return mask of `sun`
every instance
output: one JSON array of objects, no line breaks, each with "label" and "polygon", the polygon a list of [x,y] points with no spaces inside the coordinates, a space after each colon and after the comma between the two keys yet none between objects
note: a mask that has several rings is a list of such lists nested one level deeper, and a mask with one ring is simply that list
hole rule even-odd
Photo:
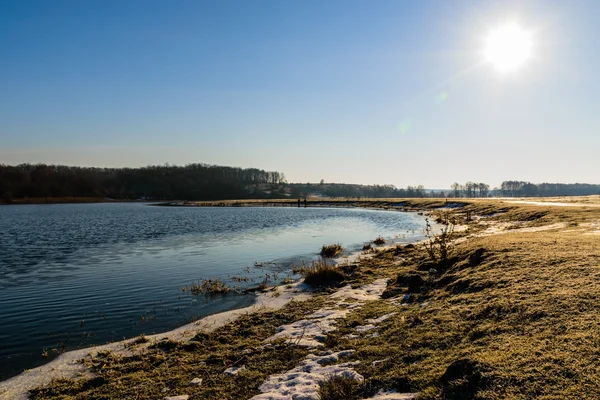
[{"label": "sun", "polygon": [[491,64],[501,73],[506,73],[515,71],[522,67],[528,60],[531,56],[532,42],[532,36],[530,32],[525,30],[515,23],[510,23],[491,31],[486,39],[484,53],[485,61]]}]

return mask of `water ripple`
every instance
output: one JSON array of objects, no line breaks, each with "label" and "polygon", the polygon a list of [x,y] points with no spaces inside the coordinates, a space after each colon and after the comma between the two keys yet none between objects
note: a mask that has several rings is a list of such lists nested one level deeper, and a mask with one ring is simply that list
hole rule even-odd
[{"label": "water ripple", "polygon": [[[401,235],[415,238],[422,234],[423,218],[414,214],[347,209],[289,208],[184,208],[151,207],[139,204],[90,204],[86,205],[35,205],[0,207],[0,352],[0,380],[45,362],[41,357],[43,349],[70,349],[172,329],[197,317],[250,304],[254,297],[233,294],[213,297],[194,297],[180,289],[195,280],[217,276],[234,285],[256,285],[269,273],[277,272],[282,278],[290,274],[290,265],[314,258],[321,245],[339,242],[352,249],[360,248],[363,242],[379,236],[390,237]],[[251,282],[234,283],[231,276],[247,276]],[[274,262],[259,268],[254,267],[255,262]]]}]

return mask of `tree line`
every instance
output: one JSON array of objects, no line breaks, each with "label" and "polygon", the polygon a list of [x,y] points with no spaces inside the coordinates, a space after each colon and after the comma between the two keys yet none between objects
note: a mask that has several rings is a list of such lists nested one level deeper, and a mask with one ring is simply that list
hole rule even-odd
[{"label": "tree line", "polygon": [[16,199],[39,198],[108,198],[118,200],[207,200],[285,198],[299,198],[313,196],[363,198],[465,198],[499,196],[509,197],[562,196],[600,194],[600,185],[590,184],[533,183],[524,181],[504,181],[499,188],[490,189],[488,184],[480,182],[453,183],[449,190],[428,190],[422,185],[397,188],[392,185],[366,185],[335,183],[287,183],[284,173],[253,168],[240,168],[197,163],[184,166],[156,165],[139,168],[93,168],[38,164],[22,164],[14,166],[0,164],[0,201],[9,203]]},{"label": "tree line", "polygon": [[483,183],[478,183],[469,181],[464,184],[460,184],[456,182],[451,185],[451,190],[448,194],[448,197],[466,197],[470,198],[477,197],[488,197],[490,194],[490,185]]},{"label": "tree line", "polygon": [[306,183],[292,183],[288,185],[290,197],[295,198],[306,197],[315,195],[325,197],[374,198],[415,198],[430,197],[435,194],[426,190],[423,185],[413,186],[409,186],[405,189],[396,187],[392,185],[367,185],[334,183],[324,183],[322,180],[320,184]]},{"label": "tree line", "polygon": [[484,183],[467,182],[463,185],[456,182],[451,185],[451,189],[447,194],[448,197],[467,197],[471,198],[476,197],[543,197],[566,196],[583,196],[600,194],[600,184],[589,184],[575,183],[571,184],[557,183],[545,183],[535,184],[530,182],[513,180],[502,182],[499,188],[490,189],[490,186]]},{"label": "tree line", "polygon": [[547,183],[535,184],[525,181],[504,181],[499,189],[499,193],[503,196],[508,197],[542,197],[565,196],[583,196],[600,194],[600,184],[591,184],[575,183],[571,184],[555,183]]},{"label": "tree line", "polygon": [[201,164],[190,164],[185,166],[157,165],[138,168],[93,168],[38,164],[23,164],[12,166],[0,164],[0,195],[7,203],[17,198],[90,197],[96,198],[165,200],[170,199],[204,200],[258,198],[269,196],[279,197],[286,181],[283,173],[252,168],[240,168]]}]

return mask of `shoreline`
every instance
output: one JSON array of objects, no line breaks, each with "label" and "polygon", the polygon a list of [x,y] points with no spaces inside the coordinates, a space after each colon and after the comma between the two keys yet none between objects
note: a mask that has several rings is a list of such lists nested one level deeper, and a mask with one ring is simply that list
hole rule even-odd
[{"label": "shoreline", "polygon": [[[35,368],[25,370],[19,374],[0,382],[0,396],[10,396],[6,399],[28,399],[28,392],[35,388],[48,385],[52,380],[58,379],[89,378],[94,376],[80,361],[103,352],[113,352],[126,356],[137,354],[141,349],[132,350],[130,344],[139,338],[134,337],[115,342],[67,351],[59,355],[51,361]],[[199,333],[209,333],[245,315],[279,310],[291,301],[304,301],[311,297],[311,288],[304,284],[302,279],[287,285],[279,284],[258,294],[253,304],[246,307],[230,310],[206,316],[192,322],[168,331],[144,336],[154,343],[164,340],[172,340],[180,342],[188,341]],[[358,262],[361,257],[369,258],[375,255],[377,251],[388,249],[395,246],[422,242],[422,237],[408,242],[399,242],[397,238],[391,238],[388,244],[373,247],[375,251],[365,254],[362,250],[358,250],[332,260],[338,265]],[[367,208],[376,211],[418,212],[414,209],[408,210],[397,207],[391,208],[383,208],[371,204],[367,207],[340,204],[340,208]],[[269,207],[273,205],[266,203],[261,203],[261,207]],[[328,208],[327,204],[318,206]],[[141,351],[147,349],[146,345]]]},{"label": "shoreline", "polygon": [[[311,298],[313,289],[304,284],[302,278],[291,284],[283,284],[277,285],[258,294],[254,303],[246,307],[225,311],[207,316],[168,331],[144,336],[149,341],[147,345],[133,349],[131,345],[136,343],[139,337],[135,337],[105,344],[67,351],[46,364],[27,370],[15,376],[0,382],[0,395],[7,396],[6,399],[27,400],[29,391],[38,387],[45,386],[55,379],[74,379],[93,378],[94,374],[79,361],[92,357],[103,352],[113,352],[126,357],[145,352],[150,344],[166,340],[181,342],[189,341],[199,333],[209,333],[227,324],[235,321],[243,315],[276,311],[280,309],[292,301],[302,302]],[[422,238],[413,242],[401,243],[393,242],[388,245],[376,246],[374,252],[366,253],[359,250],[332,260],[338,265],[360,262],[361,258],[367,259],[373,257],[379,250],[383,251],[399,245],[414,244],[422,243]]]}]

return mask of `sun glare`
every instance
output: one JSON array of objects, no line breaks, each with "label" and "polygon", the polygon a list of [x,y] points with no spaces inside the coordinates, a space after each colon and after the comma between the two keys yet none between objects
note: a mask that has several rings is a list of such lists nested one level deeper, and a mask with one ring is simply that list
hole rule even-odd
[{"label": "sun glare", "polygon": [[511,72],[519,69],[530,58],[531,54],[532,42],[531,33],[521,28],[519,25],[512,23],[500,27],[495,30],[491,31],[486,40],[486,44],[484,52],[486,62],[491,63],[499,72],[504,73]]}]

